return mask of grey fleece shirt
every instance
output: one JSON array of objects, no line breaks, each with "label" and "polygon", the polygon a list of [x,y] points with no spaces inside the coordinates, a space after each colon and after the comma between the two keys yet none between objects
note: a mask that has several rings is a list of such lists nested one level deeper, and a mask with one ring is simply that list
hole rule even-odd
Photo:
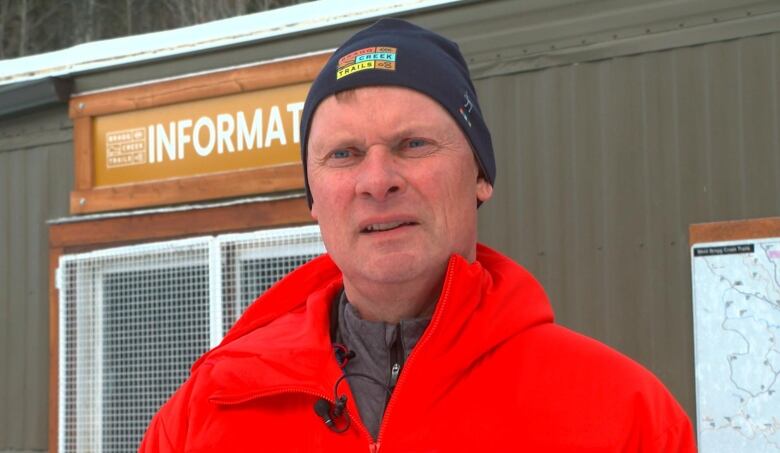
[{"label": "grey fleece shirt", "polygon": [[390,324],[383,322],[373,322],[362,319],[355,308],[350,304],[342,290],[338,310],[338,328],[340,339],[355,355],[344,368],[345,373],[356,373],[367,374],[383,384],[360,376],[347,376],[347,380],[354,397],[362,421],[372,436],[376,440],[386,405],[389,400],[388,390],[392,391],[408,357],[430,322],[431,317],[405,320],[401,320],[399,324]]}]

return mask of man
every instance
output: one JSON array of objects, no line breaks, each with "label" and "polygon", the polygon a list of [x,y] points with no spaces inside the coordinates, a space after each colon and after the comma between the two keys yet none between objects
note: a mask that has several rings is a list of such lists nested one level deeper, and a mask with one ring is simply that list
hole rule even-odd
[{"label": "man", "polygon": [[354,36],[338,49],[312,85],[302,117],[302,153],[311,213],[319,223],[328,254],[300,267],[268,291],[251,306],[221,344],[194,364],[191,377],[153,419],[140,450],[145,451],[254,451],[413,452],[494,451],[695,452],[690,422],[675,400],[651,373],[604,345],[553,324],[552,310],[540,285],[516,263],[476,242],[477,207],[491,197],[496,171],[491,142],[466,65],[454,42],[400,20],[383,20]]}]

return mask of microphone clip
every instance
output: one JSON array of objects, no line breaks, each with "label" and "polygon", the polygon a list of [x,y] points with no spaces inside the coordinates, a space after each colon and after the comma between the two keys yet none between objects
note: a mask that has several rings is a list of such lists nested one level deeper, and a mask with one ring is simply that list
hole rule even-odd
[{"label": "microphone clip", "polygon": [[333,408],[333,414],[334,418],[338,418],[342,416],[345,410],[347,402],[347,396],[342,394],[336,401]]},{"label": "microphone clip", "polygon": [[355,352],[348,349],[345,344],[338,343],[334,343],[333,345],[335,357],[338,364],[340,368],[344,368],[347,364],[349,360],[355,357]]}]

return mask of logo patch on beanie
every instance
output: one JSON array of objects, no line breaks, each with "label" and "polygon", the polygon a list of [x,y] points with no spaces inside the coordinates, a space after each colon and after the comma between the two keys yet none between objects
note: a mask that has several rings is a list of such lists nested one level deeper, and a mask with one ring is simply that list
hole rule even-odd
[{"label": "logo patch on beanie", "polygon": [[357,50],[346,55],[339,59],[337,73],[337,80],[359,71],[372,69],[396,71],[396,57],[397,49],[393,47],[379,47],[370,47]]},{"label": "logo patch on beanie", "polygon": [[470,120],[470,116],[473,109],[474,105],[472,101],[469,97],[468,92],[464,92],[464,101],[463,105],[459,109],[460,113],[470,128],[472,124]]}]

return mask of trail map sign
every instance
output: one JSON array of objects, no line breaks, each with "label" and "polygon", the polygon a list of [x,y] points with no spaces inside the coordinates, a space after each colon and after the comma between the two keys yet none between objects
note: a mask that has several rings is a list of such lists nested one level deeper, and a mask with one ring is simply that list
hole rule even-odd
[{"label": "trail map sign", "polygon": [[718,242],[695,243],[691,246],[696,375],[697,419],[699,448],[702,453],[719,452],[745,453],[762,452],[780,452],[780,233],[775,237],[752,239],[740,239]]}]

